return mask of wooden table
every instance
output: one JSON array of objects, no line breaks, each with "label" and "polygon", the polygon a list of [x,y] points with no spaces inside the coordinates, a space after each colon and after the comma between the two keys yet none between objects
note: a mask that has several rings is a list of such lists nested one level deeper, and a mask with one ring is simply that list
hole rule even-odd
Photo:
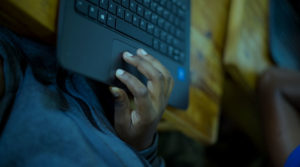
[{"label": "wooden table", "polygon": [[[208,144],[216,143],[218,131],[220,110],[220,100],[222,93],[223,73],[221,61],[221,57],[224,46],[226,28],[227,24],[227,19],[229,11],[229,0],[192,0],[191,37],[191,68],[190,103],[187,111],[183,111],[168,107],[159,126],[159,130],[178,130],[190,137],[198,141]],[[0,22],[22,35],[33,37],[47,43],[55,43],[58,0],[2,0],[0,8]]]},{"label": "wooden table", "polygon": [[272,63],[269,54],[269,37],[268,33],[269,25],[269,0],[232,0],[230,14],[228,23],[228,27],[225,50],[224,51],[224,61],[225,69],[231,76],[242,88],[250,93],[255,92],[257,79],[258,79],[259,75],[272,65]]},{"label": "wooden table", "polygon": [[230,12],[229,16],[226,42],[223,61],[224,65],[224,71],[228,73],[232,80],[225,80],[222,107],[225,116],[233,122],[250,137],[257,147],[261,150],[265,149],[264,144],[262,126],[260,118],[261,118],[261,111],[258,110],[258,99],[256,95],[257,81],[260,75],[267,69],[273,66],[269,53],[269,0],[231,0]]}]

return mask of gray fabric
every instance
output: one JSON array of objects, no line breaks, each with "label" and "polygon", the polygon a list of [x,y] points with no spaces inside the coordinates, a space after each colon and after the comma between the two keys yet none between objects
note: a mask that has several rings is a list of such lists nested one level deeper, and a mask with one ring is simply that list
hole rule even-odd
[{"label": "gray fabric", "polygon": [[0,54],[4,61],[5,92],[4,96],[0,101],[1,136],[0,137],[0,166],[101,166],[164,166],[163,160],[156,156],[157,140],[157,135],[151,147],[141,152],[137,152],[117,137],[113,128],[105,116],[102,108],[94,92],[84,77],[66,72],[63,76],[59,71],[56,62],[54,48],[43,46],[23,38],[19,38],[5,29],[0,28]]}]

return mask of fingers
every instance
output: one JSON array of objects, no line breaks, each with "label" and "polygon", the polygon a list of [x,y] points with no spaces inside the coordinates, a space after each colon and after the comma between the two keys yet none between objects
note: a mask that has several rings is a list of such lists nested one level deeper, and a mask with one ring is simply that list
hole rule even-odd
[{"label": "fingers", "polygon": [[134,56],[128,52],[124,52],[123,57],[124,60],[138,69],[143,75],[147,77],[148,80],[147,87],[140,81],[134,76],[128,73],[121,69],[117,70],[116,75],[119,80],[125,84],[134,96],[136,100],[136,105],[138,108],[152,105],[152,102],[155,102],[155,104],[163,104],[158,106],[165,106],[173,88],[174,82],[172,77],[168,70],[157,60],[151,56],[146,53],[142,48],[137,51],[137,56]]},{"label": "fingers", "polygon": [[127,72],[121,69],[118,69],[116,72],[116,76],[122,83],[126,85],[126,86],[137,100],[137,103],[138,107],[141,106],[148,107],[150,102],[148,89],[147,89],[145,85],[134,76]]},{"label": "fingers", "polygon": [[128,97],[125,91],[121,89],[115,87],[111,87],[110,90],[113,95],[115,98],[115,103],[114,107],[115,111],[114,117],[115,122],[115,126],[122,126],[127,125],[131,118],[130,113],[130,102]]},{"label": "fingers", "polygon": [[159,71],[162,73],[164,80],[165,90],[164,94],[168,96],[169,96],[173,88],[174,84],[174,83],[173,79],[169,71],[156,59],[152,56],[148,54],[145,50],[141,49],[138,49],[137,52],[138,55],[147,61],[154,67]]},{"label": "fingers", "polygon": [[152,95],[157,96],[163,90],[165,85],[161,83],[163,79],[163,76],[161,72],[160,72],[149,63],[149,62],[138,56],[134,56],[131,54],[125,51],[123,57],[126,62],[134,66],[135,67],[149,80],[147,86],[149,90]]},{"label": "fingers", "polygon": [[163,77],[162,73],[155,68],[147,61],[146,61],[142,58],[138,56],[134,56],[128,52],[124,52],[124,53],[123,57],[126,62],[132,65],[138,69],[142,74],[146,76],[146,77],[149,81],[153,82],[154,89],[162,90],[161,85],[161,84],[158,83],[163,79]]}]

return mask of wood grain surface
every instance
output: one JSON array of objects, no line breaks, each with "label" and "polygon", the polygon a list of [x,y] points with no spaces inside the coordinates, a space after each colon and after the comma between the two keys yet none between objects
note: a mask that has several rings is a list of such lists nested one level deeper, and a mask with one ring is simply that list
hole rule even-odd
[{"label": "wood grain surface", "polygon": [[268,37],[268,30],[269,4],[269,0],[232,0],[229,20],[228,25],[228,29],[224,54],[224,60],[225,70],[231,75],[233,79],[237,82],[246,90],[250,92],[254,91],[256,87],[256,81],[260,74],[272,64],[270,60],[269,54]]}]

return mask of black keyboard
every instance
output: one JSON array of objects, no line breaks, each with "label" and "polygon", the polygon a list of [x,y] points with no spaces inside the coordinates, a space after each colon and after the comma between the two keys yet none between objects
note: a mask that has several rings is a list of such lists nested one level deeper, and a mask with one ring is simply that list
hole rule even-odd
[{"label": "black keyboard", "polygon": [[185,32],[187,27],[185,24],[185,18],[187,10],[187,7],[182,4],[179,0],[75,0],[75,10],[93,21],[124,34],[129,37],[139,41],[177,62],[183,64],[185,59],[185,39],[186,41]]}]

